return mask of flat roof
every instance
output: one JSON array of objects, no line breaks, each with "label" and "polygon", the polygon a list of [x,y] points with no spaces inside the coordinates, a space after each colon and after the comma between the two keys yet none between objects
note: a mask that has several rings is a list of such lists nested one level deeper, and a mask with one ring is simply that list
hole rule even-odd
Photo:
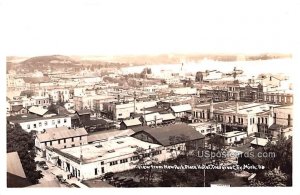
[{"label": "flat roof", "polygon": [[[106,141],[75,147],[68,148],[62,149],[60,151],[71,155],[79,159],[82,152],[83,156],[83,162],[86,163],[90,163],[98,161],[108,160],[134,153],[137,149],[136,146],[140,147],[144,149],[149,149],[149,147],[154,148],[160,147],[161,145],[145,142],[129,136],[125,136],[123,137],[113,138]],[[103,147],[98,147],[100,145]]]},{"label": "flat roof", "polygon": [[33,114],[25,114],[21,115],[11,116],[7,117],[7,120],[13,123],[19,123],[35,121],[43,120],[54,119],[69,117],[71,116],[65,115],[55,115],[47,117],[44,117]]},{"label": "flat roof", "polygon": [[[253,114],[262,113],[266,112],[270,110],[270,107],[277,107],[281,105],[269,104],[263,103],[243,102],[238,102],[239,110],[238,109],[238,114],[246,114],[244,115]],[[225,113],[231,113],[236,112],[236,102],[234,101],[225,101],[227,102],[223,102],[213,103],[214,112]],[[205,103],[207,104],[197,105],[195,109],[196,110],[198,109],[196,108],[205,109],[209,109],[210,107],[210,103]]]},{"label": "flat roof", "polygon": [[239,131],[230,131],[232,132],[227,132],[223,134],[219,134],[222,136],[225,137],[233,137],[245,134],[247,134],[247,132]]}]

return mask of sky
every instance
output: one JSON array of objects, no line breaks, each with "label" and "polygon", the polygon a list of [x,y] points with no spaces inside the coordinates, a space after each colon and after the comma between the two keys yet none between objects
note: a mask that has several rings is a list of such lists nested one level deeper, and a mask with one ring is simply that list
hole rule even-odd
[{"label": "sky", "polygon": [[297,1],[271,1],[249,0],[242,1],[236,0],[211,0],[207,1],[191,0],[153,0],[149,1],[141,0],[45,0],[0,0],[0,15],[4,28],[4,51],[6,55],[18,55],[22,56],[58,54],[77,55],[113,55],[136,54],[183,53],[249,53],[274,52],[291,53],[296,42],[295,35]]}]

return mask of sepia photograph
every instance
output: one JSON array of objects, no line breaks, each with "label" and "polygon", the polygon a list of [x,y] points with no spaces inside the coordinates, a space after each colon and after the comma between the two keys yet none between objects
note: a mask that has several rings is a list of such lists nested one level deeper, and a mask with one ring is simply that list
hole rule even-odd
[{"label": "sepia photograph", "polygon": [[196,188],[198,194],[204,189],[231,189],[237,187],[256,189],[263,187],[276,187],[292,189],[295,185],[294,141],[295,111],[294,102],[297,74],[293,42],[291,34],[295,7],[289,2],[277,1],[273,3],[262,1],[161,1],[114,0],[38,1],[34,0],[22,1],[1,1],[0,7],[7,19],[4,23],[7,33],[4,50],[3,78],[6,78],[3,95],[6,100],[4,139],[2,143],[6,161],[3,187],[7,190],[14,188],[55,188],[58,193],[70,188],[96,188],[100,189],[128,188],[132,189],[169,188],[183,189]]}]

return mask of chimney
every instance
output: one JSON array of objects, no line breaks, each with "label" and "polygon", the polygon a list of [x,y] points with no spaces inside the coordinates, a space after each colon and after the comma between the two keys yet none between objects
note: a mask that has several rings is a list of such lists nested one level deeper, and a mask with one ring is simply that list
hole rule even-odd
[{"label": "chimney", "polygon": [[211,121],[213,118],[213,114],[214,110],[213,105],[213,99],[211,99],[210,104],[210,117]]},{"label": "chimney", "polygon": [[237,100],[236,103],[236,115],[239,111],[239,104]]}]

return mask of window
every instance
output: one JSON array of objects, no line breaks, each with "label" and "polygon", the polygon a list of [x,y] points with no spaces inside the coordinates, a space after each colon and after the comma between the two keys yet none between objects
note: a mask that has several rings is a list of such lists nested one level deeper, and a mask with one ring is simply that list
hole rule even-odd
[{"label": "window", "polygon": [[27,129],[30,129],[30,124],[28,124],[27,127]]},{"label": "window", "polygon": [[118,161],[112,161],[111,163],[110,161],[110,166],[112,166],[118,164]]},{"label": "window", "polygon": [[60,144],[60,140],[58,140],[58,144]]},{"label": "window", "polygon": [[47,142],[45,142],[45,146],[47,146]]},{"label": "window", "polygon": [[101,169],[102,174],[103,173],[105,173],[104,168],[103,166]]},{"label": "window", "polygon": [[125,159],[120,160],[120,164],[122,164],[128,162],[128,159],[127,158]]},{"label": "window", "polygon": [[265,124],[269,123],[268,122],[268,119],[266,117],[265,119]]},{"label": "window", "polygon": [[258,118],[258,124],[260,124],[260,118]]},{"label": "window", "polygon": [[55,125],[55,120],[52,120],[52,125]]},{"label": "window", "polygon": [[52,141],[50,141],[50,146],[52,146]]},{"label": "window", "polygon": [[44,124],[46,127],[48,123],[47,122],[46,120],[44,123]]},{"label": "window", "polygon": [[82,140],[82,137],[80,135],[79,140]]},{"label": "window", "polygon": [[42,125],[42,122],[39,122],[39,127],[43,126]]},{"label": "window", "polygon": [[66,143],[66,139],[64,139],[64,143]]},{"label": "window", "polygon": [[118,115],[118,116],[122,116],[122,113],[121,113],[119,114]]},{"label": "window", "polygon": [[101,165],[104,165],[104,161],[103,162],[102,160]]},{"label": "window", "polygon": [[73,147],[75,147],[75,144],[70,145]]},{"label": "window", "polygon": [[132,161],[134,161],[139,159],[138,156],[134,156],[129,159]]},{"label": "window", "polygon": [[60,124],[60,119],[59,120],[58,118],[57,123]]},{"label": "window", "polygon": [[64,123],[68,122],[67,121],[67,119],[64,119]]},{"label": "window", "polygon": [[98,173],[98,171],[96,167],[94,170],[95,171],[95,175],[99,174]]},{"label": "window", "polygon": [[74,142],[74,138],[72,136],[72,142]]},{"label": "window", "polygon": [[66,146],[63,147],[66,148]]},{"label": "window", "polygon": [[288,116],[288,126],[291,126],[291,117],[289,113]]}]

